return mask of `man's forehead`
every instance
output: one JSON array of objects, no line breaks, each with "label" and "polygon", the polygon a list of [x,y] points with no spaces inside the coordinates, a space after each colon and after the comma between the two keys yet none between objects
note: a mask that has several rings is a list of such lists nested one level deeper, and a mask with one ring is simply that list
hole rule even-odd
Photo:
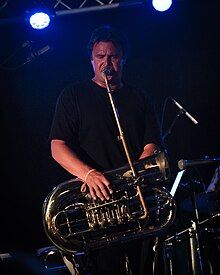
[{"label": "man's forehead", "polygon": [[101,42],[96,42],[93,47],[93,51],[101,51],[105,52],[105,51],[109,50],[117,52],[122,52],[121,48],[120,46],[115,44],[114,42],[110,41],[99,41]]}]

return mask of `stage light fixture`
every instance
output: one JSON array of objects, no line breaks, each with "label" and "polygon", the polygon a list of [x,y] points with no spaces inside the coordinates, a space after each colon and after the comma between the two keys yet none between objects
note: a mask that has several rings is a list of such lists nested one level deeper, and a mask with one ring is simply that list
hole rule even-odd
[{"label": "stage light fixture", "polygon": [[167,10],[171,7],[172,3],[172,0],[152,0],[152,4],[154,8],[158,11],[162,12]]},{"label": "stage light fixture", "polygon": [[29,18],[29,22],[32,27],[33,28],[39,30],[43,29],[49,26],[50,22],[50,17],[47,13],[40,11],[42,12],[36,12],[32,14]]}]

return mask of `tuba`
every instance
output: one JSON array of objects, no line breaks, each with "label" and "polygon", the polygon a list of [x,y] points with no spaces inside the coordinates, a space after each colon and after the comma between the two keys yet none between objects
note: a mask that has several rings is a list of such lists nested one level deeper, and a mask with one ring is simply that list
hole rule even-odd
[{"label": "tuba", "polygon": [[108,94],[118,128],[120,137],[128,162],[125,166],[117,169],[104,172],[104,174],[110,181],[113,192],[108,201],[93,200],[88,190],[83,190],[82,185],[84,182],[77,178],[66,181],[55,187],[46,198],[43,205],[43,223],[46,234],[51,242],[60,250],[66,253],[73,254],[120,244],[130,241],[140,239],[153,234],[158,234],[166,229],[173,221],[175,217],[176,208],[174,200],[166,188],[160,185],[169,179],[169,167],[168,162],[164,153],[160,152],[154,155],[132,163],[119,118],[107,77],[109,70],[105,69],[103,72]]},{"label": "tuba", "polygon": [[114,245],[138,239],[142,239],[150,235],[159,234],[171,225],[175,217],[176,207],[174,200],[162,183],[166,182],[169,178],[169,169],[167,160],[164,153],[161,152],[153,156],[134,162],[134,166],[138,174],[136,178],[132,176],[128,165],[114,170],[104,172],[105,176],[109,179],[112,185],[113,193],[109,200],[104,201],[92,199],[88,190],[82,193],[81,189],[83,182],[77,178],[71,179],[60,184],[51,191],[46,198],[43,205],[43,223],[46,234],[52,243],[60,250],[66,253],[73,254],[84,251],[88,249],[92,250]]}]

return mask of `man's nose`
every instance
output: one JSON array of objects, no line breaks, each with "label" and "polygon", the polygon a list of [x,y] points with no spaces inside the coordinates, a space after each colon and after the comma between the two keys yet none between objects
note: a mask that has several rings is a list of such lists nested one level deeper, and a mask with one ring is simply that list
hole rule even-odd
[{"label": "man's nose", "polygon": [[112,65],[111,57],[109,56],[107,56],[106,61],[106,65]]}]

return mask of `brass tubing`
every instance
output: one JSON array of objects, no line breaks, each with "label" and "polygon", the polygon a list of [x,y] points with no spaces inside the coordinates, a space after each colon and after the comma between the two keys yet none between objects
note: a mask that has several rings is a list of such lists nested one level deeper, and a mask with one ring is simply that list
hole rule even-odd
[{"label": "brass tubing", "polygon": [[140,200],[141,203],[143,207],[144,213],[140,218],[140,219],[144,219],[148,217],[147,216],[148,212],[147,207],[145,202],[141,191],[140,186],[137,186],[137,190]]}]

